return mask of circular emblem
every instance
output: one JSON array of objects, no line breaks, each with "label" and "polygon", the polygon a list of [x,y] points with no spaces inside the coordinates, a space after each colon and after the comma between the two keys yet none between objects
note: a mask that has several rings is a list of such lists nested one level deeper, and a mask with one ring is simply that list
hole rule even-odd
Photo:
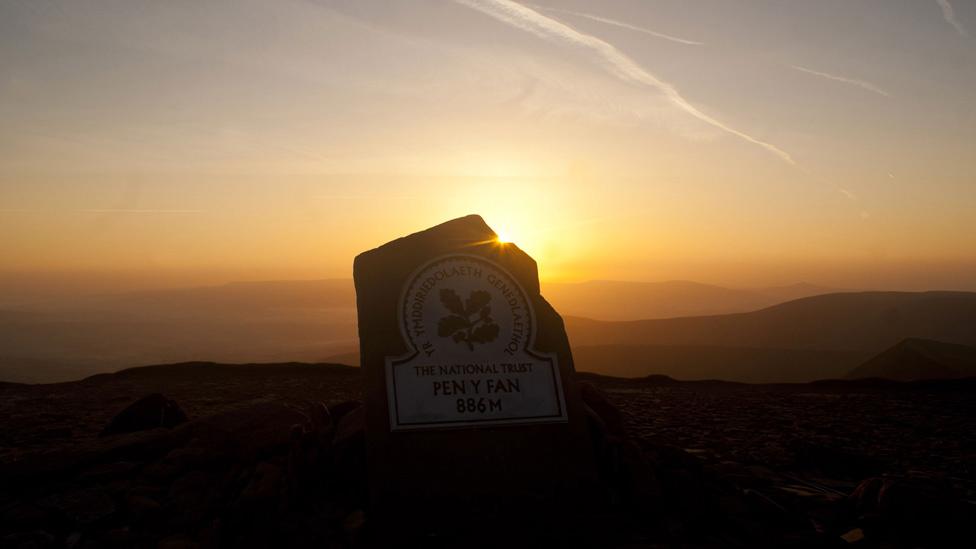
[{"label": "circular emblem", "polygon": [[505,271],[490,261],[473,256],[451,256],[437,260],[422,268],[408,285],[403,300],[401,312],[402,326],[407,340],[418,350],[430,356],[470,359],[486,356],[513,356],[527,346],[532,327],[532,315],[522,288]]}]

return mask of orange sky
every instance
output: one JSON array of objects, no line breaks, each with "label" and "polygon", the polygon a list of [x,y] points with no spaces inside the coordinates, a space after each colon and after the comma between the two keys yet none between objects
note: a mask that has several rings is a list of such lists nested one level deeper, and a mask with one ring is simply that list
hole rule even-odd
[{"label": "orange sky", "polygon": [[349,277],[354,254],[401,235],[474,212],[539,259],[544,279],[694,280],[739,287],[804,281],[840,287],[976,289],[976,200],[972,157],[976,136],[976,41],[976,7],[957,1],[951,22],[935,2],[829,1],[790,6],[667,1],[550,2],[540,8],[501,0],[409,3],[247,0],[206,4],[134,2],[117,5],[4,3],[0,8],[0,228],[0,287],[3,281],[56,280],[124,287],[270,278]]}]

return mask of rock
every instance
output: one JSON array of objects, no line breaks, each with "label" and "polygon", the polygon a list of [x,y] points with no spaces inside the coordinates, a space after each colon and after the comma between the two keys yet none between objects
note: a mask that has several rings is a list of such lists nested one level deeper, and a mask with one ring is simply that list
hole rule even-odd
[{"label": "rock", "polygon": [[151,431],[137,432],[110,437],[104,440],[104,446],[97,449],[97,456],[92,459],[100,463],[112,460],[117,461],[144,461],[156,458],[167,453],[186,439],[175,434],[176,429],[159,429]]},{"label": "rock", "polygon": [[43,530],[34,530],[34,531],[14,533],[0,538],[0,547],[10,548],[33,549],[51,548],[56,547],[56,538],[51,534]]},{"label": "rock", "polygon": [[348,413],[362,406],[362,402],[358,400],[350,400],[339,403],[329,409],[330,413],[333,420],[336,424]]},{"label": "rock", "polygon": [[281,490],[283,477],[281,469],[275,465],[266,462],[262,462],[257,465],[249,482],[240,495],[240,502],[243,507],[266,507],[273,506],[277,501]]},{"label": "rock", "polygon": [[309,417],[314,431],[320,432],[331,431],[334,426],[333,420],[329,409],[324,403],[316,402],[309,407],[307,414]]},{"label": "rock", "polygon": [[357,509],[346,516],[343,521],[343,529],[349,543],[355,545],[357,539],[361,533],[365,525],[366,519],[365,513],[361,510]]},{"label": "rock", "polygon": [[976,539],[970,530],[973,512],[967,513],[964,505],[949,483],[939,478],[906,476],[902,477],[874,477],[862,481],[849,497],[847,503],[848,517],[852,524],[862,527],[867,538],[904,542],[924,547],[935,546],[947,546],[960,541],[964,535],[971,542],[963,545],[971,546]]},{"label": "rock", "polygon": [[65,540],[65,547],[68,549],[73,549],[78,547],[83,537],[82,532],[76,531],[68,535]]},{"label": "rock", "polygon": [[884,461],[879,457],[834,444],[825,444],[802,439],[791,441],[788,453],[792,453],[792,458],[786,461],[793,461],[796,466],[801,468],[821,471],[829,476],[841,478],[856,479],[884,470]]},{"label": "rock", "polygon": [[186,415],[176,402],[158,393],[154,393],[140,399],[126,408],[115,416],[104,429],[100,436],[141,431],[157,428],[171,428],[184,423],[188,420]]},{"label": "rock", "polygon": [[363,434],[365,430],[365,409],[360,406],[343,415],[337,426],[334,440],[336,445],[340,446],[355,437]]},{"label": "rock", "polygon": [[134,495],[127,498],[126,502],[126,506],[130,519],[136,523],[149,523],[153,522],[159,517],[162,507],[158,501],[146,496]]},{"label": "rock", "polygon": [[189,472],[171,484],[169,491],[171,498],[176,499],[191,499],[195,498],[209,486],[214,483],[213,477],[205,472],[195,470]]},{"label": "rock", "polygon": [[859,528],[856,528],[845,533],[840,536],[844,541],[850,544],[857,543],[864,539],[865,536],[863,530]]},{"label": "rock", "polygon": [[661,486],[654,469],[644,456],[638,445],[627,439],[620,446],[620,456],[622,475],[623,494],[628,498],[632,504],[641,507],[657,507],[661,505]]},{"label": "rock", "polygon": [[284,452],[289,446],[292,426],[297,424],[304,425],[310,420],[306,414],[279,402],[261,402],[247,405],[218,414],[198,419],[177,428],[176,433],[193,440],[193,445],[208,448],[214,451],[227,454],[241,461],[253,461],[279,451]]},{"label": "rock", "polygon": [[28,501],[19,500],[11,503],[0,508],[0,525],[5,529],[19,529],[45,526],[52,520],[51,511]]},{"label": "rock", "polygon": [[[96,439],[60,448],[27,453],[12,461],[0,463],[0,486],[29,488],[41,483],[72,478],[80,471],[91,470],[99,470],[103,465],[118,462],[138,462],[152,459],[169,451],[178,442],[172,430],[164,429],[131,433]],[[122,464],[109,476],[116,475],[125,476],[121,469],[128,467]],[[113,469],[113,465],[107,465],[109,470]]]},{"label": "rock", "polygon": [[134,463],[126,461],[119,461],[115,462],[102,463],[87,469],[78,477],[84,481],[105,482],[129,476],[135,470],[136,466]]},{"label": "rock", "polygon": [[81,526],[86,526],[107,518],[116,511],[116,507],[111,497],[100,489],[96,487],[81,487],[50,495],[39,501],[41,506],[59,511],[74,524]]},{"label": "rock", "polygon": [[346,498],[354,504],[365,504],[367,484],[365,421],[366,417],[364,408],[360,406],[344,415],[337,425],[333,448],[333,455],[335,475],[339,488]]},{"label": "rock", "polygon": [[304,426],[300,424],[295,424],[290,427],[289,433],[289,438],[291,443],[300,445],[306,433]]},{"label": "rock", "polygon": [[610,435],[621,438],[626,437],[626,433],[623,422],[623,418],[618,408],[610,402],[609,397],[601,390],[589,382],[579,382],[578,384],[582,400],[589,408],[593,410],[600,419]]},{"label": "rock", "polygon": [[643,457],[639,447],[628,440],[620,411],[610,401],[605,393],[590,383],[580,381],[579,388],[586,412],[595,457],[602,481],[609,491],[611,499],[616,503],[624,502],[641,507],[647,507],[656,504],[660,491],[653,469]]},{"label": "rock", "polygon": [[187,473],[171,484],[169,491],[169,504],[166,509],[170,522],[181,527],[196,525],[213,511],[213,507],[216,500],[216,491],[220,478],[212,474],[202,471],[195,470]]},{"label": "rock", "polygon": [[[477,215],[456,219],[393,241],[355,257],[354,267],[364,391],[371,520],[383,531],[399,531],[386,520],[421,533],[427,528],[458,528],[480,514],[504,508],[510,516],[528,516],[529,509],[563,510],[561,521],[600,501],[600,487],[583,406],[575,380],[574,363],[562,319],[540,294],[536,262],[513,244],[500,244],[494,231]],[[344,434],[341,421],[336,445]]]},{"label": "rock", "polygon": [[104,533],[103,539],[112,547],[130,547],[135,545],[135,537],[131,529],[124,525],[123,527],[113,528]]},{"label": "rock", "polygon": [[333,441],[335,427],[327,407],[320,403],[315,403],[307,412],[311,420],[308,424],[302,425],[297,424],[292,426],[286,464],[287,490],[292,502],[316,497],[324,488],[327,482],[327,474],[331,472]]},{"label": "rock", "polygon": [[212,448],[196,445],[192,441],[190,446],[175,449],[168,453],[162,460],[162,464],[173,469],[177,475],[190,470],[209,470],[214,469],[229,461],[230,457]]},{"label": "rock", "polygon": [[[609,400],[603,392],[588,383],[580,383],[583,398],[598,468],[602,481],[607,488],[614,503],[624,503],[637,508],[647,509],[660,505],[661,488],[653,468],[642,452],[639,446],[629,439],[624,430],[622,417],[619,411]],[[591,402],[603,413],[599,413],[591,407]]]},{"label": "rock", "polygon": [[879,514],[879,495],[885,482],[884,478],[876,477],[872,477],[861,482],[849,496],[848,501],[852,508],[852,512],[855,517],[875,516]]}]

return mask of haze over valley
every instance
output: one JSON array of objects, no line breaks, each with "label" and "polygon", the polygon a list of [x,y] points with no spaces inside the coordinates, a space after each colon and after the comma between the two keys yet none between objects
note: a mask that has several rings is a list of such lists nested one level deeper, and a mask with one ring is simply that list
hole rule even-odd
[{"label": "haze over valley", "polygon": [[[810,284],[754,289],[733,289],[684,281],[653,283],[599,281],[595,282],[543,284],[543,295],[563,314],[579,370],[624,377],[666,375],[679,379],[720,379],[751,382],[797,382],[845,377],[867,360],[910,337],[964,345],[976,345],[976,292],[871,292],[835,291]],[[193,361],[209,361],[229,363],[332,362],[359,365],[354,291],[350,279],[253,282],[39,300],[0,312],[0,380],[27,382],[64,381],[135,366]],[[933,377],[945,376],[945,371],[933,368]],[[878,369],[861,370],[878,376]]]}]

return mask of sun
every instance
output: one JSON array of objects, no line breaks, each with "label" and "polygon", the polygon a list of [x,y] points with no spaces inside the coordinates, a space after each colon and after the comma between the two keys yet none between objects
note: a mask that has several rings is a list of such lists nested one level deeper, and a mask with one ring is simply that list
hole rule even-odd
[{"label": "sun", "polygon": [[505,231],[501,230],[496,230],[496,242],[500,244],[505,244],[513,242],[510,234]]}]

